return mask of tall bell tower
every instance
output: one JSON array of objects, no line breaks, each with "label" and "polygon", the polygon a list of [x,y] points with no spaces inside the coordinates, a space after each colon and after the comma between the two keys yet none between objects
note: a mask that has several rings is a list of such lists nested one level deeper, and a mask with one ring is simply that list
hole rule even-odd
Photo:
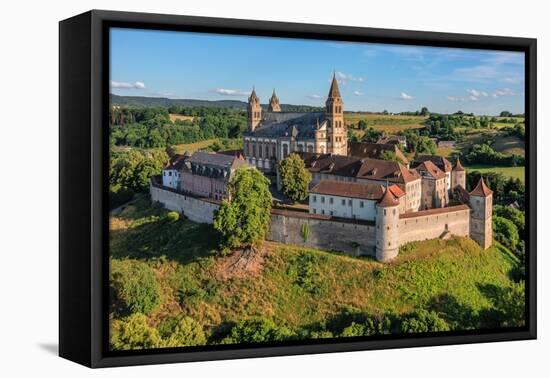
[{"label": "tall bell tower", "polygon": [[255,91],[254,87],[252,92],[248,99],[247,114],[248,112],[247,122],[248,130],[254,131],[261,121],[261,115],[262,111],[261,107],[260,100]]},{"label": "tall bell tower", "polygon": [[327,152],[339,155],[347,155],[347,131],[344,123],[343,110],[343,104],[335,74],[334,73],[326,104],[326,117],[328,121],[327,134]]}]

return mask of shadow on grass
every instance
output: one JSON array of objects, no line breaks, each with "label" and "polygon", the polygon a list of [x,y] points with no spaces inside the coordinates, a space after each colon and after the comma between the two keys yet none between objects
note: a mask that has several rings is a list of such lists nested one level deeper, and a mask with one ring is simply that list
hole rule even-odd
[{"label": "shadow on grass", "polygon": [[165,258],[185,264],[214,254],[219,244],[219,234],[213,229],[212,225],[192,222],[186,219],[182,219],[172,222],[166,218],[167,210],[153,205],[147,200],[142,200],[135,204],[134,208],[119,217],[129,222],[129,229],[110,230],[110,256],[117,258],[149,259]]}]

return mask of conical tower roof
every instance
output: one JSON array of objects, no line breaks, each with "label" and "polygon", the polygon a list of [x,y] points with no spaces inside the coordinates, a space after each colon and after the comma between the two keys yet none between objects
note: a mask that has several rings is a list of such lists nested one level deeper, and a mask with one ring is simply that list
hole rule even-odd
[{"label": "conical tower roof", "polygon": [[400,205],[398,200],[391,191],[390,191],[388,186],[386,186],[386,189],[384,194],[380,201],[378,202],[378,206],[383,207],[391,207]]},{"label": "conical tower roof", "polygon": [[453,171],[465,171],[465,170],[460,161],[460,159],[457,159],[457,161],[453,169]]},{"label": "conical tower roof", "polygon": [[270,99],[270,102],[279,102],[279,100],[275,92],[275,89],[273,89],[273,91],[272,95]]},{"label": "conical tower roof", "polygon": [[481,177],[476,187],[470,192],[470,196],[487,197],[493,194],[492,190],[484,183],[483,177]]},{"label": "conical tower roof", "polygon": [[255,87],[253,85],[253,89],[248,99],[249,103],[252,102],[260,102],[260,100],[255,91]]},{"label": "conical tower roof", "polygon": [[330,89],[328,97],[330,98],[341,97],[338,85],[338,81],[337,83],[335,72],[334,72]]}]

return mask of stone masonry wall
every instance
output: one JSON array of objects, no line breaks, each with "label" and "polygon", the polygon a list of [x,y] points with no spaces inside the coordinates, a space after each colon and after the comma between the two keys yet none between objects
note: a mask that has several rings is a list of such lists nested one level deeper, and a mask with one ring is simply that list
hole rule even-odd
[{"label": "stone masonry wall", "polygon": [[181,213],[192,221],[199,223],[213,223],[213,212],[219,208],[219,204],[214,201],[210,201],[189,196],[170,190],[152,185],[150,187],[151,200],[163,203],[167,209]]},{"label": "stone masonry wall", "polygon": [[[375,256],[375,225],[361,222],[350,222],[325,219],[321,217],[308,214],[297,214],[289,215],[288,212],[273,210],[271,217],[271,227],[268,239],[274,241],[293,244],[313,248],[317,248],[330,251],[338,251],[347,253],[355,256],[364,255]],[[304,238],[303,227],[305,227],[309,230],[307,239]]]},{"label": "stone masonry wall", "polygon": [[[273,209],[271,216],[271,225],[268,240],[331,251],[338,251],[357,256],[361,255],[376,256],[376,225],[372,222],[353,220],[335,219],[328,216],[317,215],[299,212]],[[439,238],[446,233],[459,236],[470,236],[470,207],[463,205],[442,209],[435,209],[414,213],[402,214],[399,220],[399,246],[408,242]],[[151,185],[150,190],[152,201],[162,202],[167,209],[179,212],[194,222],[212,224],[214,211],[219,208],[219,202],[208,199],[201,199],[185,195],[174,190]],[[304,238],[303,226],[308,229],[307,239]]]},{"label": "stone masonry wall", "polygon": [[[440,238],[447,230],[451,235],[462,236],[469,236],[470,232],[470,208],[464,205],[442,209],[422,211],[419,212],[406,214],[401,216],[399,222],[399,229],[400,245],[413,241],[419,241]],[[438,212],[437,210],[443,210]]]}]

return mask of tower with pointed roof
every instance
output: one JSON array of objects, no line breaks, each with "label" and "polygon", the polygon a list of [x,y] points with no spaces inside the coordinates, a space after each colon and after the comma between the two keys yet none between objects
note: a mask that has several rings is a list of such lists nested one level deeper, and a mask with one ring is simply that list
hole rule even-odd
[{"label": "tower with pointed roof", "polygon": [[386,189],[384,195],[376,205],[376,259],[383,262],[390,261],[398,255],[399,249],[399,232],[398,228],[399,224],[399,201],[389,189],[389,186],[386,185]]},{"label": "tower with pointed roof", "polygon": [[343,108],[343,102],[340,93],[335,73],[334,72],[331,85],[326,103],[326,108],[325,110],[328,123],[327,130],[327,137],[328,141],[327,152],[339,155],[347,155],[347,131],[344,123]]},{"label": "tower with pointed roof", "polygon": [[275,92],[275,89],[273,89],[273,92],[271,97],[269,101],[268,111],[271,112],[281,112],[281,108],[280,105],[279,100]]},{"label": "tower with pointed roof", "polygon": [[487,249],[492,245],[492,221],[493,199],[493,193],[485,183],[482,176],[476,187],[469,194],[469,203],[471,208],[470,219],[470,237],[478,243],[482,248]]},{"label": "tower with pointed roof", "polygon": [[252,92],[248,99],[247,114],[247,122],[248,130],[254,131],[256,127],[260,124],[262,117],[262,111],[261,107],[260,100],[255,91],[255,88],[253,88]]},{"label": "tower with pointed roof", "polygon": [[466,187],[466,172],[459,159],[457,159],[456,163],[451,172],[451,190],[453,190],[460,186],[465,189]]}]

